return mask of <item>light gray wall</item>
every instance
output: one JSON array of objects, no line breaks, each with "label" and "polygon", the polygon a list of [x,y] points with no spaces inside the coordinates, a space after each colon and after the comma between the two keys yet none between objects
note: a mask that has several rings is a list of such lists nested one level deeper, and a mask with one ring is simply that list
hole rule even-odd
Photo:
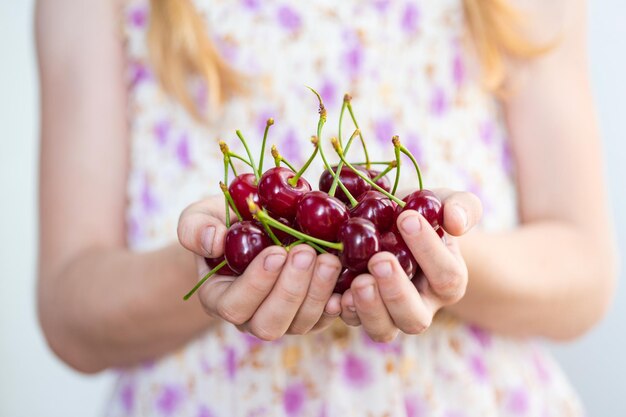
[{"label": "light gray wall", "polygon": [[[69,371],[50,354],[37,328],[33,303],[36,244],[35,204],[36,200],[37,104],[36,72],[32,42],[31,19],[33,0],[0,0],[0,417],[39,417],[96,416],[106,400],[111,375],[84,377]],[[592,70],[596,97],[604,136],[613,205],[617,220],[616,232],[619,236],[622,248],[626,248],[626,197],[623,184],[626,172],[626,26],[623,22],[626,6],[623,0],[606,0],[601,2],[591,2],[590,9]],[[625,385],[626,371],[626,290],[620,285],[613,308],[605,321],[586,337],[575,344],[554,349],[587,404],[590,416],[626,417]]]}]

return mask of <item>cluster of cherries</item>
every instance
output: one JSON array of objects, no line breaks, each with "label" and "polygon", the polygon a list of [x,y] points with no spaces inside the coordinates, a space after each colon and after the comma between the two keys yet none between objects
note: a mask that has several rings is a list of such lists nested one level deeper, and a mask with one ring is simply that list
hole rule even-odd
[{"label": "cluster of cherries", "polygon": [[[320,95],[312,89],[319,101],[319,119],[316,136],[311,137],[314,148],[312,155],[299,171],[282,157],[274,145],[271,151],[276,166],[263,172],[263,160],[268,131],[274,120],[269,118],[266,125],[258,169],[241,131],[236,132],[247,153],[248,159],[233,153],[224,142],[220,142],[220,148],[224,156],[224,182],[220,184],[226,203],[226,220],[228,229],[225,239],[224,256],[217,258],[206,258],[206,263],[211,269],[184,298],[188,299],[206,280],[216,273],[235,276],[241,275],[256,256],[264,249],[272,245],[280,245],[288,250],[297,244],[308,244],[321,253],[329,252],[338,256],[344,268],[333,291],[343,293],[348,289],[356,276],[367,271],[368,260],[377,252],[386,251],[395,255],[410,280],[422,272],[395,224],[399,214],[405,210],[417,210],[442,237],[443,206],[432,191],[423,189],[421,174],[416,160],[400,142],[397,136],[392,137],[395,154],[395,160],[382,162],[370,162],[366,146],[352,109],[350,96],[345,94],[339,120],[339,136],[330,140],[340,160],[338,165],[330,166],[319,141],[326,118],[326,112]],[[395,196],[400,179],[400,162],[402,153],[413,162],[419,181],[419,189],[401,200]],[[303,174],[319,152],[326,168],[319,180],[319,190],[314,190]],[[345,155],[357,136],[363,147],[365,162],[352,164],[346,160]],[[342,120],[347,109],[356,128],[344,146],[341,139]],[[237,174],[232,159],[239,159],[252,169],[251,173]],[[238,220],[230,225],[230,209],[236,214]],[[395,179],[392,186],[387,174],[395,169]],[[372,164],[386,166],[382,171],[371,169]],[[231,169],[236,177],[226,186]]]}]

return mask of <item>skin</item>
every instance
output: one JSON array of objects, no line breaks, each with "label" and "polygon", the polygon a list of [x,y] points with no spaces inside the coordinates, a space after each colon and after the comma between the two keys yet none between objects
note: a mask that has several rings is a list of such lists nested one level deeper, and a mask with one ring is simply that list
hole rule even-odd
[{"label": "skin", "polygon": [[[179,224],[179,243],[141,254],[128,250],[125,239],[126,180],[129,161],[123,52],[115,16],[120,5],[104,0],[82,3],[75,0],[50,0],[37,3],[36,33],[41,80],[42,106],[40,197],[40,252],[38,312],[46,339],[59,358],[81,372],[94,372],[111,367],[129,365],[173,351],[223,319],[268,341],[287,333],[300,334],[323,329],[339,315],[348,324],[362,326],[374,340],[389,341],[401,331],[412,334],[424,332],[437,310],[444,308],[461,318],[503,334],[568,339],[579,336],[600,319],[608,307],[615,280],[615,253],[602,172],[601,149],[588,82],[583,1],[541,3],[529,0],[522,6],[542,10],[532,35],[549,40],[554,32],[543,30],[547,26],[561,32],[560,43],[546,55],[515,70],[510,76],[517,88],[503,103],[517,166],[521,224],[516,230],[498,233],[468,232],[481,216],[480,204],[472,194],[438,190],[445,207],[444,228],[448,234],[445,245],[428,227],[405,229],[407,221],[425,222],[416,212],[403,214],[398,225],[428,279],[418,290],[407,282],[394,258],[383,252],[370,260],[370,273],[359,276],[342,298],[329,294],[339,271],[336,258],[327,254],[311,260],[312,250],[302,245],[287,253],[279,247],[267,248],[238,280],[218,276],[198,292],[198,302],[185,302],[171,294],[184,294],[204,271],[200,256],[219,256],[224,247],[223,200],[217,197],[197,202],[182,213]],[[75,36],[75,22],[81,22],[81,37]]]}]

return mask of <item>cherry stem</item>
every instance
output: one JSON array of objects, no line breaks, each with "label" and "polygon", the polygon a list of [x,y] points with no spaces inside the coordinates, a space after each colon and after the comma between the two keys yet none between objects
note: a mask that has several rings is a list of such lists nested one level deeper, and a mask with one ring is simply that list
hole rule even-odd
[{"label": "cherry stem", "polygon": [[280,246],[284,246],[276,236],[267,223],[263,220],[259,219],[265,230],[275,245]]},{"label": "cherry stem", "polygon": [[[375,161],[373,162],[369,162],[370,165],[389,165],[391,161]],[[359,165],[359,166],[368,164],[365,162],[353,162],[352,165]]]},{"label": "cherry stem", "polygon": [[[394,184],[392,190],[392,194],[396,194],[399,183],[400,178],[401,162],[401,157],[400,146],[395,146],[397,141],[399,145],[399,139],[396,135],[392,139],[393,144],[394,142],[394,151],[397,165],[397,169],[395,177]],[[398,138],[397,140],[395,139]]]},{"label": "cherry stem", "polygon": [[277,145],[273,145],[271,149],[271,152],[275,162],[275,167],[280,167],[281,162],[283,163],[290,169],[294,172],[298,172],[297,171],[294,166],[289,163],[279,152],[276,146]]},{"label": "cherry stem", "polygon": [[229,158],[229,162],[235,176],[237,176],[237,174],[236,170],[232,161],[232,157],[240,160],[249,166],[252,167],[251,163],[247,160],[239,155],[231,151],[228,146],[224,141],[220,140],[219,142],[219,146],[221,151],[224,156]]},{"label": "cherry stem", "polygon": [[308,86],[307,86],[316,96],[319,102],[319,115],[320,115],[318,123],[317,132],[317,137],[321,139],[321,132],[324,125],[326,121],[327,115],[327,113],[320,94],[314,89]]},{"label": "cherry stem", "polygon": [[280,222],[274,219],[267,213],[260,209],[250,197],[247,201],[251,212],[261,223],[265,222],[270,226],[289,234],[308,243],[312,243],[340,251],[344,250],[342,242],[330,242],[307,235]]},{"label": "cherry stem", "polygon": [[321,253],[328,253],[327,251],[320,247],[320,246],[302,239],[300,239],[296,241],[287,246],[286,249],[288,251],[292,249],[294,247],[300,244],[306,244],[312,247],[316,250]]},{"label": "cherry stem", "polygon": [[220,187],[227,201],[230,205],[232,209],[235,213],[239,221],[243,221],[243,219],[234,202],[231,195],[228,190],[227,186],[222,182],[220,182]]},{"label": "cherry stem", "polygon": [[[339,174],[339,164],[336,172],[332,169],[327,160],[323,151],[323,147],[320,143],[319,149],[320,147],[320,154],[322,158],[324,166],[333,177],[333,185],[336,181],[339,187],[344,193],[347,197],[350,203],[353,208],[358,204],[357,200],[355,199],[342,182],[338,180]],[[337,138],[332,138],[338,145],[339,146]],[[331,194],[329,189],[329,195],[334,197],[334,193]]]},{"label": "cherry stem", "polygon": [[395,161],[391,161],[385,170],[381,172],[373,178],[372,177],[372,181],[376,182],[377,181],[383,177],[392,170],[397,167],[397,162]]},{"label": "cherry stem", "polygon": [[363,148],[365,159],[366,164],[365,162],[366,169],[370,169],[371,166],[368,152],[366,144],[361,132],[353,111],[350,100],[348,100],[347,103],[347,107],[352,120],[355,126],[359,131],[359,137]]},{"label": "cherry stem", "polygon": [[289,179],[288,182],[291,186],[295,187],[297,184],[300,178],[308,168],[316,156],[319,149],[318,143],[319,141],[315,136],[310,139],[314,146],[314,151],[310,157],[301,169],[297,172],[295,176]]},{"label": "cherry stem", "polygon": [[247,144],[247,142],[243,136],[240,130],[236,130],[236,134],[240,140],[244,147],[248,156],[250,164],[251,167],[257,180],[258,181],[260,177],[255,165],[254,159]]},{"label": "cherry stem", "polygon": [[422,178],[421,171],[418,164],[416,160],[410,151],[403,145],[401,143],[398,136],[394,136],[392,139],[394,147],[399,148],[399,151],[406,155],[410,159],[414,166],[417,174],[419,185],[419,190],[423,190],[423,183]]},{"label": "cherry stem", "polygon": [[333,146],[338,155],[345,165],[349,167],[354,173],[365,181],[369,184],[375,189],[383,194],[393,201],[397,203],[399,206],[404,207],[406,203],[385,190],[381,187],[372,181],[370,177],[357,170],[353,165],[346,161],[337,139],[333,138],[332,140]]},{"label": "cherry stem", "polygon": [[[252,166],[249,161],[239,155],[236,154],[232,152],[229,152],[229,157],[237,159],[242,161],[243,162],[251,168],[252,168]],[[232,162],[231,160],[231,165],[234,173],[235,169],[233,165],[232,167]],[[237,175],[236,173],[235,175]]]},{"label": "cherry stem", "polygon": [[[230,228],[230,206],[228,201],[225,197],[225,222],[226,228]],[[228,155],[224,155],[224,184],[228,183],[228,171],[230,160],[230,159]]]},{"label": "cherry stem", "polygon": [[341,145],[343,146],[342,139],[342,124],[345,110],[347,106],[347,102],[352,98],[350,96],[347,92],[344,96],[339,118],[338,135],[338,139]]},{"label": "cherry stem", "polygon": [[[334,196],[336,192],[336,189],[339,183],[339,177],[344,164],[341,160],[336,169],[335,175],[333,175],[333,181],[328,193],[329,195]],[[354,139],[358,134],[358,128],[353,133],[348,141],[346,146],[343,150],[344,153],[347,153]],[[341,141],[340,144],[341,147]]]},{"label": "cherry stem", "polygon": [[211,270],[182,298],[186,301],[204,284],[207,280],[228,263],[224,260],[221,262]]},{"label": "cherry stem", "polygon": [[264,157],[266,146],[268,132],[270,127],[274,124],[274,118],[270,118],[266,121],[266,125],[262,141],[261,151],[258,170],[258,175],[257,179],[261,177],[263,173],[263,169]]}]

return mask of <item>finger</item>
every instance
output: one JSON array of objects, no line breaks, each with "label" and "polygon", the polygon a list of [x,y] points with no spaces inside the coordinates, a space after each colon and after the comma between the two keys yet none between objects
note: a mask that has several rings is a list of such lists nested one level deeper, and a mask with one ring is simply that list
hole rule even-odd
[{"label": "finger", "polygon": [[[177,232],[179,240],[183,247],[199,255],[206,257],[220,257],[223,253],[224,239],[226,231],[224,220],[224,200],[216,197],[212,197],[193,204],[186,208],[181,214],[178,224]],[[218,215],[218,206],[222,213]]]},{"label": "finger", "polygon": [[373,256],[369,262],[369,268],[376,281],[379,293],[396,327],[408,334],[421,334],[430,326],[434,312],[424,302],[415,286],[410,280],[394,256],[387,252],[382,252]]},{"label": "finger", "polygon": [[250,320],[259,307],[271,291],[278,279],[280,272],[287,257],[285,250],[277,245],[265,249],[254,259],[241,276],[235,278],[225,291],[219,292],[214,290],[211,278],[202,288],[207,287],[201,294],[201,299],[206,308],[228,322],[238,325]]},{"label": "finger", "polygon": [[297,312],[289,329],[289,333],[294,334],[305,334],[311,330],[321,317],[332,293],[341,269],[341,264],[338,258],[330,254],[323,254],[317,257],[313,274],[307,294],[302,304]]},{"label": "finger", "polygon": [[275,340],[285,334],[306,297],[312,278],[315,265],[316,253],[312,247],[303,244],[297,246],[290,250],[287,260],[274,287],[252,317],[249,324],[250,331],[256,336],[264,340]]},{"label": "finger", "polygon": [[312,328],[310,331],[313,332],[321,331],[327,328],[340,316],[341,312],[341,294],[332,294],[326,305],[323,313],[321,317],[318,321]]},{"label": "finger", "polygon": [[398,217],[399,228],[406,243],[425,275],[431,288],[444,305],[456,302],[464,295],[467,283],[467,267],[458,253],[449,249],[456,246],[453,237],[449,236],[444,244],[436,232],[420,214],[412,210],[407,210]]},{"label": "finger", "polygon": [[398,330],[387,310],[378,290],[375,279],[372,275],[364,274],[355,279],[351,287],[358,316],[364,329],[373,341],[387,343],[393,340],[398,335]]},{"label": "finger", "polygon": [[349,289],[341,296],[341,318],[347,325],[354,326],[360,326],[361,322],[357,314],[353,296],[351,288]]},{"label": "finger", "polygon": [[475,194],[467,192],[457,192],[447,189],[435,190],[436,195],[440,198],[443,204],[444,216],[443,226],[445,231],[454,236],[460,236],[466,233],[478,223],[482,216],[482,204],[479,198]]}]

